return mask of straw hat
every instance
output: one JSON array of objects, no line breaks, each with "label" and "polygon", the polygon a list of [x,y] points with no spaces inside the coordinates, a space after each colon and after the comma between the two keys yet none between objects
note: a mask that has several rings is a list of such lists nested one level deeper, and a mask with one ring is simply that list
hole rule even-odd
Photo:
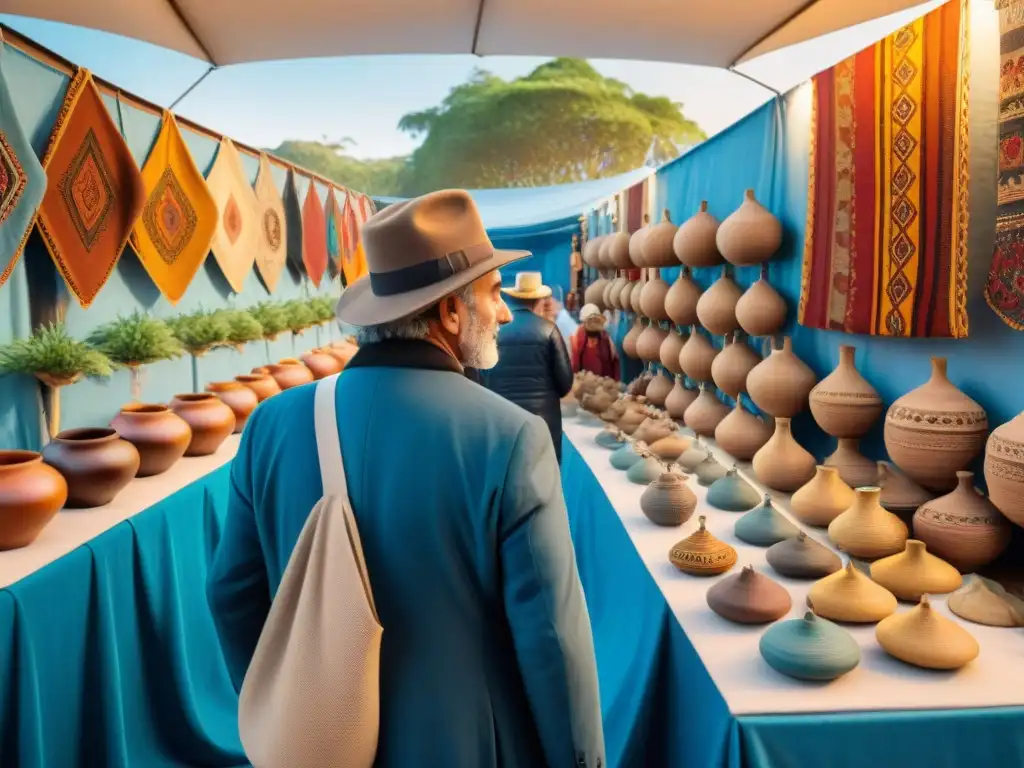
[{"label": "straw hat", "polygon": [[590,318],[596,316],[603,316],[599,308],[594,303],[589,303],[584,306],[580,312],[579,317],[581,322],[584,322]]},{"label": "straw hat", "polygon": [[552,292],[550,287],[543,285],[541,272],[518,272],[516,276],[514,288],[502,288],[503,292],[512,297],[525,300],[545,298],[551,296]]},{"label": "straw hat", "polygon": [[389,206],[373,216],[362,228],[361,239],[369,274],[346,289],[337,303],[336,314],[339,321],[356,326],[372,326],[414,317],[451,293],[462,288],[490,272],[531,255],[528,251],[497,250],[490,241],[478,210],[470,194],[462,190],[446,190],[432,193]]}]

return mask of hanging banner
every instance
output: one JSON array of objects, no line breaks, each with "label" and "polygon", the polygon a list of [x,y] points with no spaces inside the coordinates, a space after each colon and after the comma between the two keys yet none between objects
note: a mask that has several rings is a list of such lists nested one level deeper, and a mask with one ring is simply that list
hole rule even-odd
[{"label": "hanging banner", "polygon": [[286,262],[289,270],[296,279],[300,280],[305,273],[303,239],[302,206],[299,195],[296,175],[293,169],[289,168],[282,197],[284,207],[286,227]]},{"label": "hanging banner", "polygon": [[327,266],[328,257],[327,252],[327,229],[324,208],[317,191],[315,182],[312,178],[309,182],[303,206],[302,218],[303,222],[303,261],[305,270],[315,287],[319,287]]},{"label": "hanging banner", "polygon": [[252,269],[258,247],[259,225],[259,203],[245,173],[239,154],[233,143],[226,137],[221,140],[217,155],[206,180],[207,185],[219,211],[218,221],[210,250],[234,293],[242,293],[247,275]]},{"label": "hanging banner", "polygon": [[[336,189],[332,185],[329,189],[325,207],[327,239],[327,272],[331,281],[341,273],[340,265],[342,246],[342,234],[344,226],[344,218],[343,213],[337,201]],[[342,284],[346,284],[343,277]]]},{"label": "hanging banner", "polygon": [[273,180],[270,162],[266,154],[261,154],[254,192],[259,208],[260,224],[258,230],[255,254],[255,261],[259,276],[269,293],[274,293],[286,262],[286,237],[287,229],[283,201]]}]

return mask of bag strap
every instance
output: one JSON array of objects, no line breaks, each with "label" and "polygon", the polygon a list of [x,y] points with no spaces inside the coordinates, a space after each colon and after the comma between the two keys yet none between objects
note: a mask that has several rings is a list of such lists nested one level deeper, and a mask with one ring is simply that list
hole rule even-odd
[{"label": "bag strap", "polygon": [[334,374],[319,381],[316,386],[314,404],[315,433],[324,496],[338,496],[348,499],[347,486],[339,436],[336,409],[336,385],[340,374]]}]

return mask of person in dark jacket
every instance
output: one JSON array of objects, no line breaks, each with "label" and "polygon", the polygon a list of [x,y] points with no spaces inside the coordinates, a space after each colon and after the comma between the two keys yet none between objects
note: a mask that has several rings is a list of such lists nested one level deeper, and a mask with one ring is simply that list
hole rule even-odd
[{"label": "person in dark jacket", "polygon": [[551,289],[543,284],[540,272],[522,272],[517,274],[514,288],[502,288],[512,315],[512,322],[500,328],[498,336],[499,362],[493,369],[481,372],[484,386],[546,421],[550,430],[556,454],[560,462],[562,430],[560,400],[572,389],[573,373],[565,343],[555,324],[536,313],[538,302],[551,295]]}]

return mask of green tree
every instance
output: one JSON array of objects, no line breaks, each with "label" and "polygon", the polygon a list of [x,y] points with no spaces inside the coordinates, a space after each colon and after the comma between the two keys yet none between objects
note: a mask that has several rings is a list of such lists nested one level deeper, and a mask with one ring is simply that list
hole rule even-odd
[{"label": "green tree", "polygon": [[269,152],[319,174],[343,186],[362,192],[384,196],[400,194],[399,175],[407,161],[404,157],[363,160],[351,157],[346,152],[354,142],[348,138],[337,141],[309,141],[287,140]]}]

